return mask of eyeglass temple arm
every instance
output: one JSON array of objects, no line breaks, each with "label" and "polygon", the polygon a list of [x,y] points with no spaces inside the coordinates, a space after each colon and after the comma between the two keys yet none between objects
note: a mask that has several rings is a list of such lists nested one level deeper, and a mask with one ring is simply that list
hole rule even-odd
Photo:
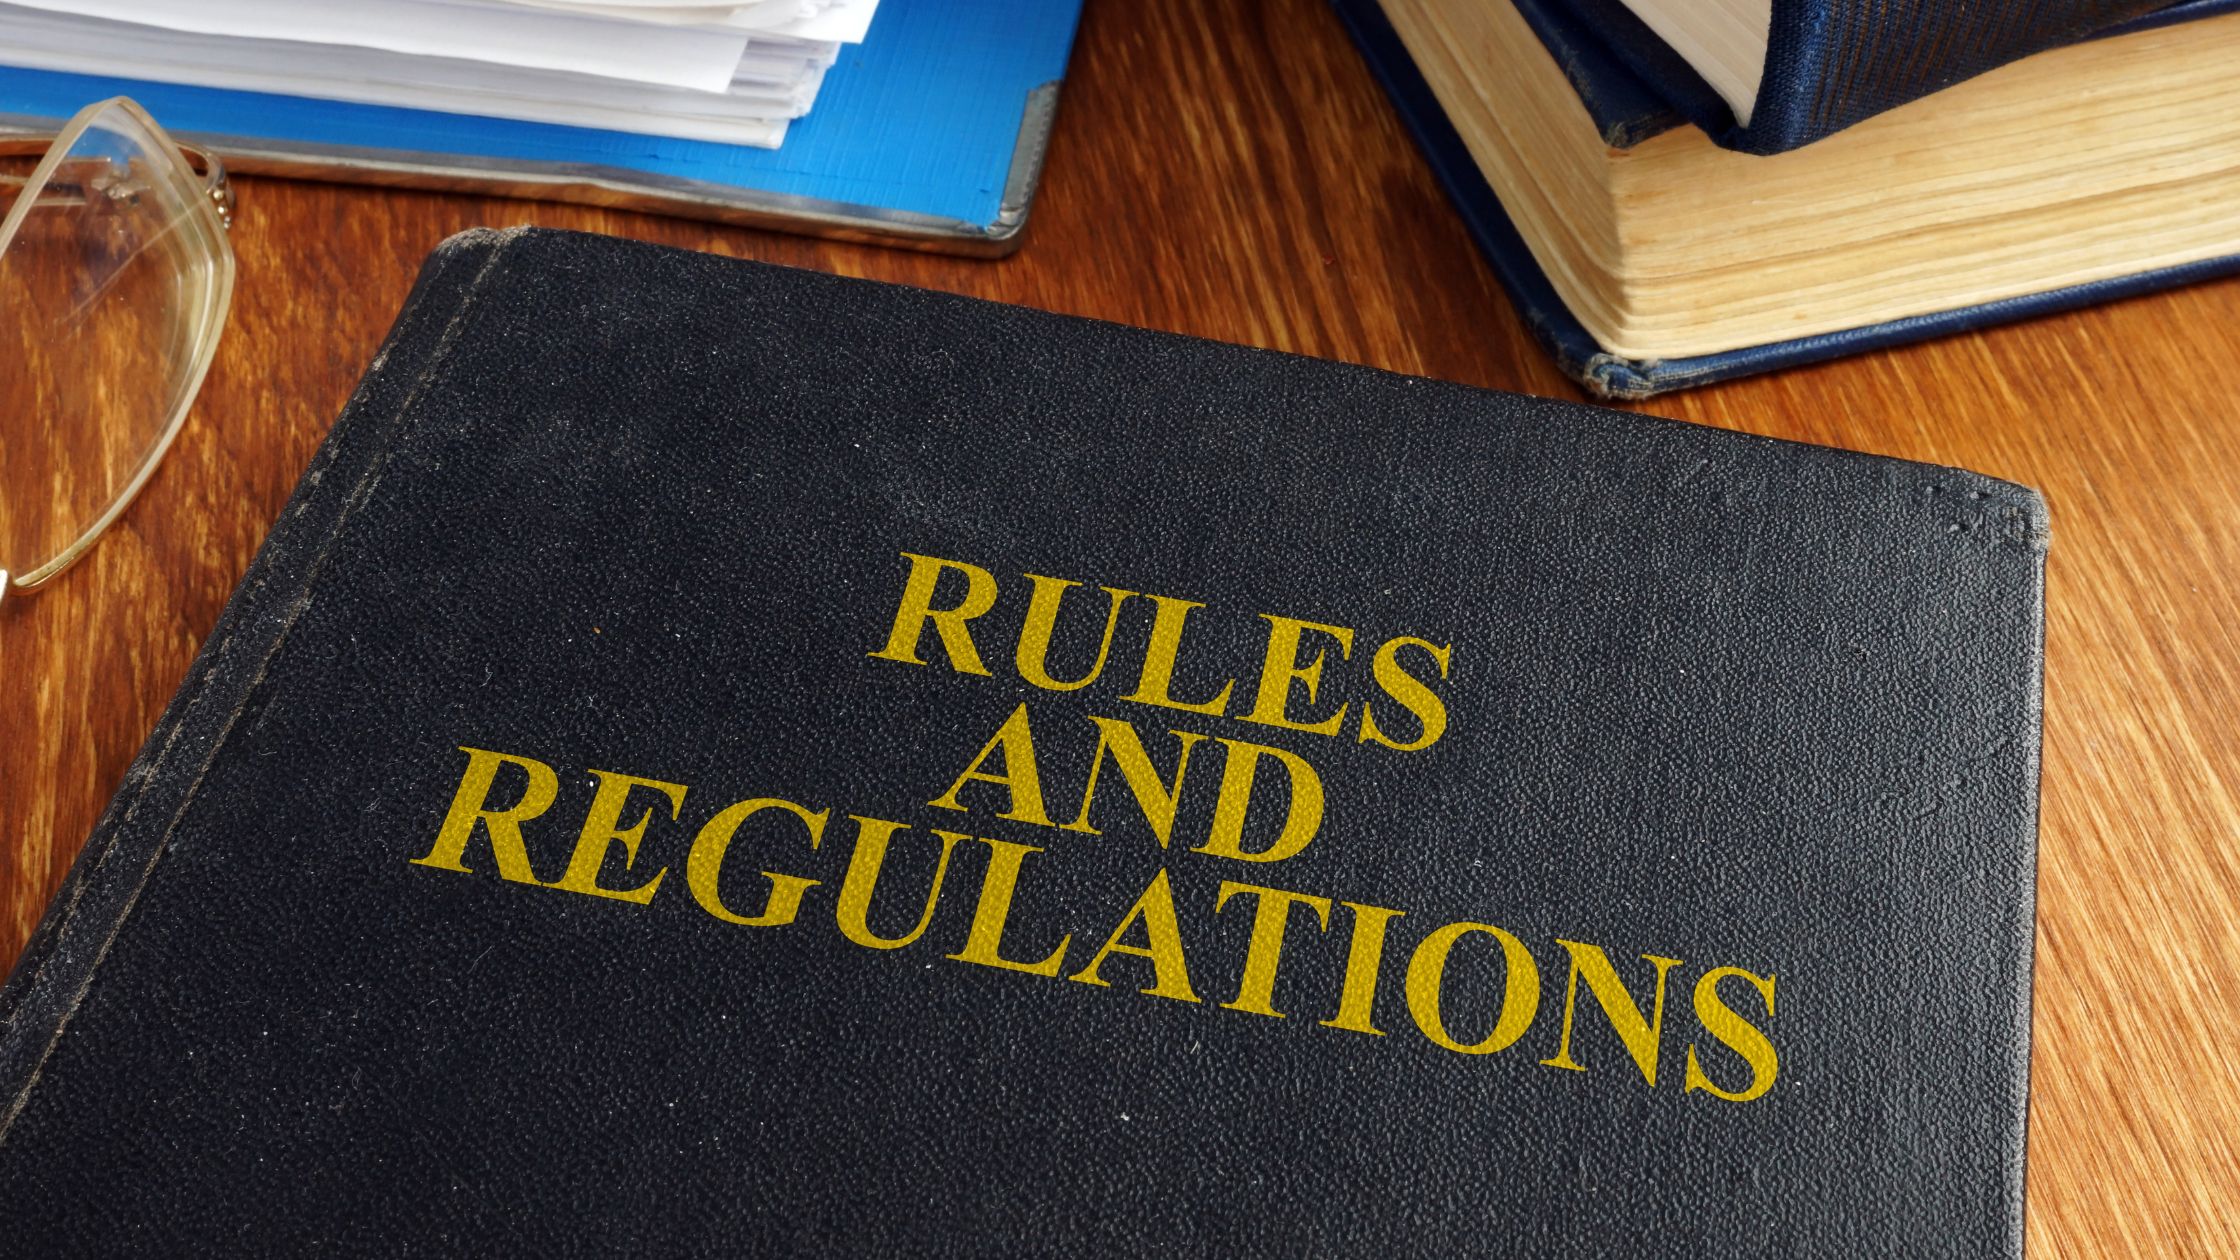
[{"label": "eyeglass temple arm", "polygon": [[[200,175],[204,191],[216,208],[222,226],[230,231],[234,217],[235,199],[225,167],[217,154],[199,146],[180,144],[178,148],[192,169]],[[52,141],[51,136],[0,136],[0,157],[42,156]],[[0,187],[21,186],[25,181],[23,177],[0,174]]]}]

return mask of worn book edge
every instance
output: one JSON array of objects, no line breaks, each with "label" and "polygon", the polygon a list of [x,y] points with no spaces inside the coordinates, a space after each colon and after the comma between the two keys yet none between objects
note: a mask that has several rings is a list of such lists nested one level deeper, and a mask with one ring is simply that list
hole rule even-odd
[{"label": "worn book edge", "polygon": [[[185,813],[248,699],[309,600],[339,526],[376,482],[395,431],[446,356],[495,261],[521,229],[476,229],[445,240],[424,265],[407,302],[330,435],[317,452],[168,706],[75,861],[0,993],[0,1144],[4,1144],[50,1056],[160,861],[174,825]],[[136,819],[152,811],[169,816],[162,826],[133,826]]]}]

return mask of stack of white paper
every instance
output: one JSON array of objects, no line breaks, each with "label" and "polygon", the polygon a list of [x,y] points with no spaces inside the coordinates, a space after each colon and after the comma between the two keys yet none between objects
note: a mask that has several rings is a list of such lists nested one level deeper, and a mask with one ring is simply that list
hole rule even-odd
[{"label": "stack of white paper", "polygon": [[0,65],[126,77],[773,147],[782,142],[788,121],[806,114],[842,45],[865,39],[878,0],[753,0],[713,3],[690,0],[12,0],[0,3]]}]

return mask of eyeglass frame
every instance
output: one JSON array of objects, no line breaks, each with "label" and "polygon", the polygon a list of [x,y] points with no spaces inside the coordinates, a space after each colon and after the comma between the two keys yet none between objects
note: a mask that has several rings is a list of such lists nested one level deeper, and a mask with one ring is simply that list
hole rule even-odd
[{"label": "eyeglass frame", "polygon": [[[215,153],[203,147],[174,140],[173,144],[188,161],[188,167],[200,176],[204,191],[216,208],[221,226],[230,233],[235,211],[235,198],[228,173],[221,158]],[[21,157],[42,158],[63,133],[56,131],[0,134],[0,158]],[[7,176],[0,176],[0,185],[19,182]]]},{"label": "eyeglass frame", "polygon": [[[179,142],[158,130],[186,160],[187,169],[199,176],[203,193],[214,207],[221,232],[231,235],[236,203],[229,175],[220,156],[203,146]],[[28,157],[42,162],[69,130],[75,119],[54,130],[0,133],[0,159]],[[136,483],[113,503],[102,518],[81,540],[81,548],[97,538],[136,497],[140,486]],[[15,584],[9,570],[0,567],[0,601],[4,601]],[[23,187],[32,177],[0,176],[0,187]],[[112,98],[129,105],[146,119],[145,111],[127,97]],[[151,474],[156,460],[151,460],[141,478]],[[97,102],[80,116],[107,102]],[[0,249],[13,242],[0,243]],[[43,584],[45,577],[32,585]]]}]

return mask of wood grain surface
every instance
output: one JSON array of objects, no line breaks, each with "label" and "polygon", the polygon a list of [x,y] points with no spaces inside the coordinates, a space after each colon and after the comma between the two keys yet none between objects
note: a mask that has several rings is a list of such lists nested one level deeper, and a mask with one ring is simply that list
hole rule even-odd
[{"label": "wood grain surface", "polygon": [[[424,254],[456,229],[526,222],[615,233],[1512,390],[1576,397],[1527,336],[1411,142],[1333,18],[1317,1],[1097,0],[1085,16],[1027,246],[1009,261],[958,260],[583,208],[254,179],[240,188],[238,296],[222,353],[179,443],[139,500],[81,565],[34,596],[0,602],[0,963],[12,962],[397,309]],[[2240,417],[2232,366],[2240,351],[2240,282],[2228,281],[1655,401],[1645,409],[1697,422],[1967,467],[2040,487],[2053,507],[2028,1226],[2032,1257],[2240,1256],[2240,737],[2240,631]]]}]

